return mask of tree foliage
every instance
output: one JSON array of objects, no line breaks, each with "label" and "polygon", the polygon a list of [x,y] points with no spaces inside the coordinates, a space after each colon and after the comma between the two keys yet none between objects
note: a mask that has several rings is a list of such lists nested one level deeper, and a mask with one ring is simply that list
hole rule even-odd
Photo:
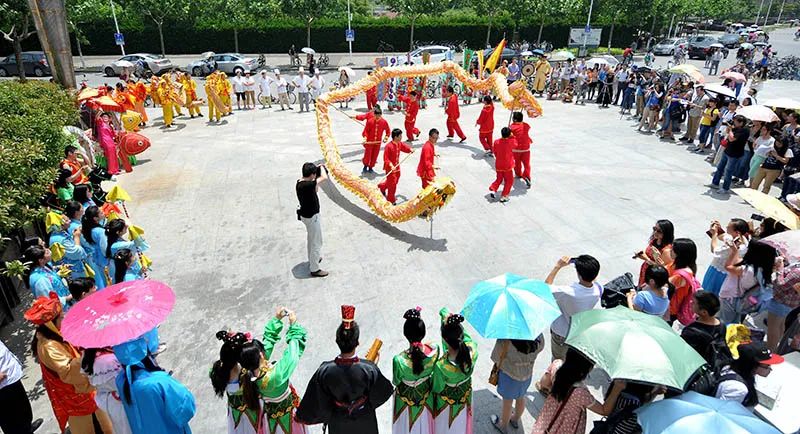
[{"label": "tree foliage", "polygon": [[[26,0],[0,0],[0,32],[5,40],[13,45],[17,65],[22,64],[21,53],[21,42],[37,32],[36,31]],[[25,73],[24,68],[18,68],[18,73],[21,80],[25,81]]]}]

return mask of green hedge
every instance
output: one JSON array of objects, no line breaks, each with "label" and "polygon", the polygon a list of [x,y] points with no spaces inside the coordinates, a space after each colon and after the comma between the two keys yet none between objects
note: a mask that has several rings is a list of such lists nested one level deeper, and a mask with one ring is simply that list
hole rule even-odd
[{"label": "green hedge", "polygon": [[64,125],[76,123],[78,116],[73,98],[65,91],[53,84],[41,81],[20,82],[8,80],[0,82],[0,233],[6,234],[22,226],[41,213],[39,200],[55,176],[55,170],[63,155],[63,149],[69,142],[62,131]]},{"label": "green hedge", "polygon": [[[264,19],[256,29],[243,29],[239,31],[239,51],[247,53],[285,53],[293,43],[298,49],[306,45],[306,30],[303,21],[280,17]],[[165,24],[165,46],[168,54],[180,54],[199,53],[206,51],[225,52],[234,50],[234,31],[203,30],[188,21]],[[424,17],[418,20],[415,27],[415,41],[445,41],[458,42],[466,40],[472,48],[483,47],[486,39],[487,26],[480,18],[467,16],[450,19],[446,17]],[[408,49],[410,24],[405,18],[361,18],[354,19],[352,25],[357,35],[352,49],[357,52],[376,52],[380,41],[385,41],[401,52]],[[315,21],[312,27],[312,47],[320,52],[345,52],[349,49],[344,37],[346,20],[324,18]],[[82,28],[90,44],[82,47],[84,54],[116,54],[120,52],[113,40],[113,22],[106,20]],[[154,24],[145,21],[145,29],[124,29],[127,52],[160,52],[159,36]],[[582,25],[552,24],[544,27],[541,37],[557,46],[566,44],[570,28]],[[514,31],[513,21],[501,17],[493,25],[491,42],[495,45],[502,37],[504,33],[510,41]],[[615,27],[612,46],[626,46],[632,41],[634,28]],[[538,23],[524,21],[519,30],[520,38],[536,42],[539,29]],[[25,41],[25,49],[38,49],[38,38],[32,37]],[[7,53],[11,51],[10,45],[0,45],[0,53]],[[602,46],[607,45],[608,29],[605,28]],[[73,36],[73,54],[77,52]]]}]

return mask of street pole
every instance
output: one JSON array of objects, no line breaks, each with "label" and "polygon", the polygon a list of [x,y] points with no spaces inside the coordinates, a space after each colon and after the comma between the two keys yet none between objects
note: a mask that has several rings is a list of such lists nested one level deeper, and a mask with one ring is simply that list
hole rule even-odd
[{"label": "street pole", "polygon": [[779,24],[781,19],[785,4],[786,0],[783,0],[779,14],[778,18],[776,22],[776,24]]},{"label": "street pole", "polygon": [[671,18],[671,19],[668,31],[667,38],[670,38],[672,35],[672,30],[674,19],[676,15],[677,14],[673,14]]},{"label": "street pole", "polygon": [[761,0],[760,5],[758,10],[756,19],[755,20],[755,21],[756,26],[760,18],[760,14],[763,6],[764,0]]},{"label": "street pole", "polygon": [[[350,0],[348,0],[347,3],[348,28],[348,33],[350,33],[352,29],[351,28],[351,15],[350,4]],[[348,39],[349,53],[349,64],[353,65],[352,56],[352,41]]]},{"label": "street pole", "polygon": [[590,0],[590,6],[587,18],[586,26],[585,30],[588,28],[589,32],[584,31],[582,48],[580,54],[586,55],[586,43],[591,32],[590,21],[591,23],[591,16],[593,8],[593,4],[594,0]]},{"label": "street pole", "polygon": [[[113,0],[110,0],[111,8],[116,31],[116,33],[120,33],[117,18],[115,13],[115,9],[114,5]],[[124,44],[120,45],[120,46],[123,57],[124,56],[126,55],[124,47]]]},{"label": "street pole", "polygon": [[764,22],[764,26],[766,26],[768,21],[768,19],[771,9],[772,3],[773,5],[773,0],[770,0],[770,1],[767,12],[765,18]]}]

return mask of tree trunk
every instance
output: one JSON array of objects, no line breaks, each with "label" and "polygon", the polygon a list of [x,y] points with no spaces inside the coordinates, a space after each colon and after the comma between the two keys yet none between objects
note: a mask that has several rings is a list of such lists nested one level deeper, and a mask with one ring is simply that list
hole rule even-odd
[{"label": "tree trunk", "polygon": [[82,48],[80,40],[80,37],[76,29],[75,33],[76,41],[76,46],[79,56],[81,63],[82,68],[86,69],[85,60],[82,53]]},{"label": "tree trunk", "polygon": [[54,81],[66,88],[75,88],[77,84],[74,69],[64,0],[27,0],[33,18],[41,46],[46,55]]},{"label": "tree trunk", "polygon": [[234,28],[234,36],[235,50],[233,50],[237,53],[239,53],[239,46],[238,29]]},{"label": "tree trunk", "polygon": [[311,26],[312,20],[308,19],[307,18],[307,23],[306,27],[307,33],[307,47],[311,47]]},{"label": "tree trunk", "polygon": [[541,40],[542,33],[544,24],[545,24],[545,19],[543,15],[542,20],[540,23],[537,39],[537,45],[540,44]]},{"label": "tree trunk", "polygon": [[651,47],[650,46],[650,41],[654,39],[654,35],[656,22],[656,16],[654,13],[650,31],[650,34],[647,40],[646,45],[647,50],[648,52]]},{"label": "tree trunk", "polygon": [[490,43],[490,37],[492,25],[493,18],[493,14],[489,16],[489,21],[487,30],[486,43],[487,47]]},{"label": "tree trunk", "polygon": [[157,25],[160,39],[161,55],[166,56],[165,50],[165,46],[163,32],[163,21],[156,21]]},{"label": "tree trunk", "polygon": [[612,20],[607,47],[607,51],[609,55],[611,52],[611,48],[614,30],[615,24],[615,20],[616,19]]},{"label": "tree trunk", "polygon": [[26,76],[22,59],[21,52],[22,54],[21,40],[17,34],[12,35],[13,41],[13,45],[16,63],[18,70],[18,75],[21,82],[26,82]]},{"label": "tree trunk", "polygon": [[414,36],[415,22],[417,18],[415,15],[411,20],[410,35],[409,52],[413,51],[414,47]]}]

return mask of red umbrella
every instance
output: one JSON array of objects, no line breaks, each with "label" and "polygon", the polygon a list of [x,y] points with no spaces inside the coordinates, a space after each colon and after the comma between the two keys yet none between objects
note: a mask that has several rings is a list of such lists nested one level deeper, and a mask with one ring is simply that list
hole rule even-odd
[{"label": "red umbrella", "polygon": [[110,97],[104,94],[103,96],[92,98],[87,101],[87,105],[88,105],[94,109],[102,109],[103,111],[107,111],[124,112],[125,110],[116,102]]},{"label": "red umbrella", "polygon": [[81,300],[68,311],[61,325],[61,335],[73,345],[85,348],[98,348],[120,344],[138,337],[151,330],[166,319],[174,306],[175,296],[171,288],[162,282],[151,280],[136,280],[112,285],[94,293]]}]

